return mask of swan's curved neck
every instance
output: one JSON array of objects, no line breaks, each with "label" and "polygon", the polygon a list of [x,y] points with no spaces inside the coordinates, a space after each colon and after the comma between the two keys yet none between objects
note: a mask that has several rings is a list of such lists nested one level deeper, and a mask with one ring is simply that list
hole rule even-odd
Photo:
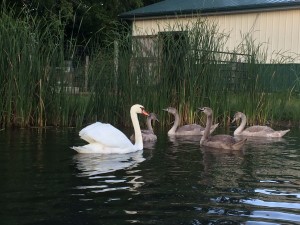
[{"label": "swan's curved neck", "polygon": [[234,135],[238,135],[238,134],[242,133],[246,125],[247,119],[245,115],[243,114],[242,113],[241,119],[242,121],[238,128],[234,131]]},{"label": "swan's curved neck", "polygon": [[147,118],[146,124],[147,126],[147,128],[149,131],[153,131],[152,124],[151,123],[151,119],[149,115]]},{"label": "swan's curved neck", "polygon": [[137,114],[136,112],[130,111],[131,118],[134,130],[135,136],[135,144],[134,144],[138,150],[142,150],[143,148],[143,142],[142,137],[141,130]]},{"label": "swan's curved neck", "polygon": [[206,127],[205,128],[203,136],[201,137],[200,144],[204,143],[202,142],[206,140],[207,140],[210,134],[210,131],[212,123],[212,113],[211,115],[207,115]]},{"label": "swan's curved neck", "polygon": [[175,116],[175,120],[173,126],[172,127],[168,132],[168,134],[175,134],[176,131],[179,125],[180,119],[179,115],[180,114],[177,113],[173,114]]}]

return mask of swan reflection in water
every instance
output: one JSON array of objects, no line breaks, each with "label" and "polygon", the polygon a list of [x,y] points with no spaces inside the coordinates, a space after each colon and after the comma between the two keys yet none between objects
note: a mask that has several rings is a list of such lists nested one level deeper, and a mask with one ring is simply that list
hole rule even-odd
[{"label": "swan reflection in water", "polygon": [[194,144],[199,145],[200,141],[200,140],[202,136],[198,135],[199,136],[195,135],[191,135],[187,136],[189,135],[183,136],[176,136],[172,135],[174,136],[168,136],[168,140],[175,146],[177,146],[184,143],[185,144]]},{"label": "swan reflection in water", "polygon": [[[247,141],[246,145],[249,146],[257,148],[274,148],[274,146],[278,146],[277,147],[281,145],[285,145],[286,143],[286,139],[281,137],[247,137]],[[238,140],[240,140],[246,137],[243,136],[236,136],[234,137]]]},{"label": "swan reflection in water", "polygon": [[201,146],[200,148],[203,155],[203,164],[204,168],[202,176],[202,183],[210,186],[214,186],[219,188],[230,187],[238,187],[239,179],[245,175],[242,167],[244,160],[244,154],[245,156],[244,150],[238,150],[218,149],[205,146]]},{"label": "swan reflection in water", "polygon": [[[142,177],[140,174],[140,170],[133,169],[146,159],[143,156],[143,151],[138,151],[133,153],[123,154],[78,154],[74,155],[73,159],[79,172],[78,173],[78,177],[88,177],[89,180],[92,180],[92,184],[90,183],[86,186],[77,186],[76,189],[88,189],[95,193],[102,192],[127,189],[135,192],[137,188],[144,184],[138,180]],[[116,174],[115,172],[122,170],[124,171]]]},{"label": "swan reflection in water", "polygon": [[[201,146],[200,148],[203,155],[203,163],[204,167],[203,178],[203,182],[210,185],[214,185],[218,187],[230,186],[233,187],[238,186],[238,183],[244,178],[245,174],[243,166],[245,154],[251,155],[255,154],[257,158],[253,159],[256,161],[269,160],[273,159],[271,155],[265,159],[264,154],[259,154],[259,152],[263,153],[270,150],[274,154],[281,154],[285,147],[286,142],[285,139],[281,138],[255,137],[247,137],[247,141],[244,148],[240,150],[232,150],[218,149],[212,148],[205,146]],[[245,137],[235,137],[235,139],[241,140]]]}]

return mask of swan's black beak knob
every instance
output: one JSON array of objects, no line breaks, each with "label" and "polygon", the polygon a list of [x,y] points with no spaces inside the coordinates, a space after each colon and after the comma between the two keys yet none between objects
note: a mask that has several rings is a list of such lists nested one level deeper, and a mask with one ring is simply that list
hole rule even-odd
[{"label": "swan's black beak knob", "polygon": [[144,108],[141,108],[141,114],[146,115],[144,116],[149,116],[149,113],[147,111],[146,112]]}]

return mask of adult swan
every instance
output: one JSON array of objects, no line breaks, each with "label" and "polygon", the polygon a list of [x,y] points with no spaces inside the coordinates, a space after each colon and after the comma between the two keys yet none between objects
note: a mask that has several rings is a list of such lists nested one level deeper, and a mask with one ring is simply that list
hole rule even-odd
[{"label": "adult swan", "polygon": [[143,105],[136,104],[131,107],[130,112],[132,122],[136,139],[134,145],[126,136],[126,135],[116,128],[109,124],[98,122],[92,124],[84,128],[79,132],[79,136],[84,140],[88,142],[89,144],[82,146],[75,146],[71,148],[80,153],[93,153],[112,154],[114,153],[119,154],[123,154],[137,151],[143,149],[143,143],[142,136],[137,114],[139,113],[148,116],[149,114],[145,111]]}]

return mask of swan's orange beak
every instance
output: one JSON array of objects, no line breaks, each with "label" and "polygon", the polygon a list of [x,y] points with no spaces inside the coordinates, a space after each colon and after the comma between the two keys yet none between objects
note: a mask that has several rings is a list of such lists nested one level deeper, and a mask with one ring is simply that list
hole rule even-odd
[{"label": "swan's orange beak", "polygon": [[140,109],[143,111],[141,113],[144,115],[149,116],[149,113],[147,111],[146,112],[144,108]]}]

